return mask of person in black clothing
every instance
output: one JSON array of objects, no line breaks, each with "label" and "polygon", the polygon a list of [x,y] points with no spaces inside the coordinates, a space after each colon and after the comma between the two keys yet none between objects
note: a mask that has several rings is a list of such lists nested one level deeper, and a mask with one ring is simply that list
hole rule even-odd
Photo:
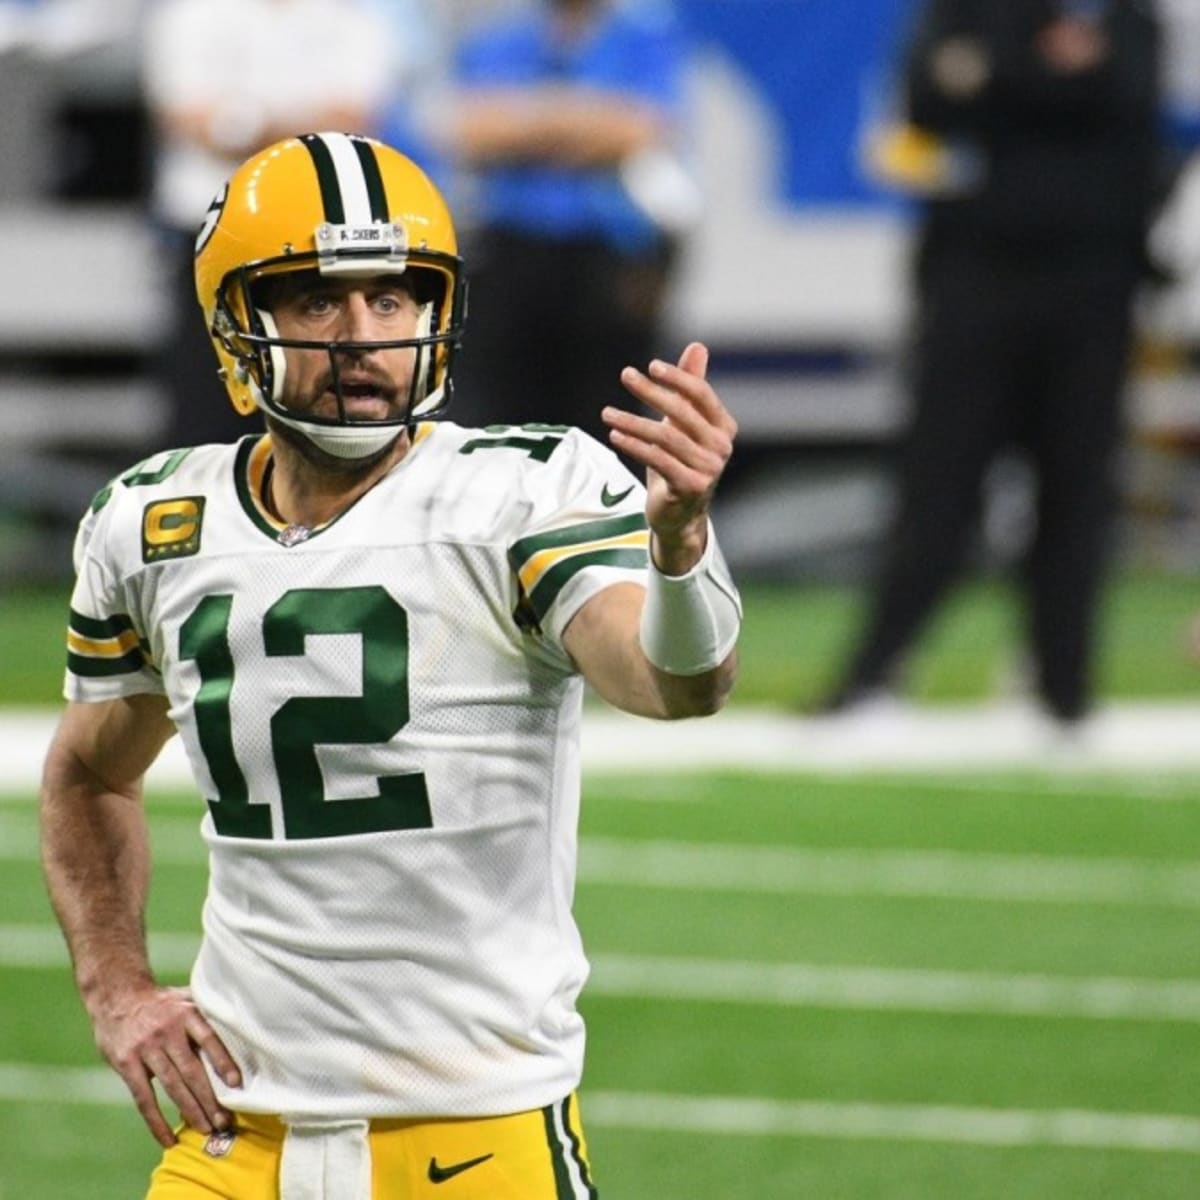
[{"label": "person in black clothing", "polygon": [[1065,723],[1085,717],[1091,705],[1096,616],[1116,507],[1115,462],[1122,429],[1122,399],[1133,335],[1133,301],[1145,264],[1145,233],[1156,196],[1159,30],[1153,9],[1141,0],[930,0],[920,15],[905,63],[904,98],[911,123],[954,152],[946,157],[959,168],[953,189],[925,200],[915,263],[916,325],[911,361],[912,419],[902,450],[895,518],[860,641],[827,708],[835,711],[897,683],[903,658],[964,564],[987,467],[998,451],[1014,443],[1027,451],[1037,478],[1037,526],[1022,572],[1038,696],[1050,715]]}]

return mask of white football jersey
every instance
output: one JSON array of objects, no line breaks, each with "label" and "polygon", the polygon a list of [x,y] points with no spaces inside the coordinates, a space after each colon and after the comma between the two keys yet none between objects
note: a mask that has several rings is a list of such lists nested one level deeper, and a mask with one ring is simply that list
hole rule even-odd
[{"label": "white football jersey", "polygon": [[77,702],[163,692],[209,810],[201,825],[211,856],[202,945],[192,975],[193,994],[243,1070],[242,1088],[213,1084],[229,1107],[310,1119],[426,1115],[492,1115],[544,1106],[570,1092],[581,1079],[584,1031],[575,1003],[588,971],[571,911],[575,871],[582,681],[561,645],[562,629],[588,598],[617,581],[642,581],[648,560],[643,488],[607,449],[579,432],[548,426],[466,428],[425,422],[404,460],[336,520],[314,531],[280,526],[261,501],[270,436],[156,455],[100,493],[77,538],[66,695]]}]

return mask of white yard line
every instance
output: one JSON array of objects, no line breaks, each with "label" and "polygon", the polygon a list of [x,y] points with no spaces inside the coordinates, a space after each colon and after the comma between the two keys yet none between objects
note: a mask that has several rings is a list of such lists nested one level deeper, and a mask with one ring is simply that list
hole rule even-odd
[{"label": "white yard line", "polygon": [[[151,844],[154,863],[159,866],[177,866],[203,868],[207,865],[207,848],[200,834],[200,825],[204,805],[196,798],[192,813],[176,812],[168,816],[156,813],[151,818]],[[36,862],[39,858],[39,837],[36,811],[29,805],[14,805],[0,809],[0,862]]]},{"label": "white yard line", "polygon": [[833,1140],[875,1140],[1017,1147],[1053,1147],[1200,1154],[1200,1119],[1185,1116],[1065,1110],[988,1109],[951,1106],[861,1104],[775,1100],[746,1097],[713,1097],[614,1092],[590,1092],[585,1089],[580,1103],[585,1124],[613,1128],[694,1134],[770,1136]]},{"label": "white yard line", "polygon": [[[631,999],[661,998],[679,1001],[876,1012],[886,1011],[1088,1020],[1200,1023],[1200,981],[974,972],[599,954],[593,956],[586,994]],[[0,969],[67,968],[67,955],[60,933],[50,925],[0,925]],[[166,974],[186,975],[199,942],[193,934],[151,934],[150,955],[156,969]]]},{"label": "white yard line", "polygon": [[[961,899],[1000,902],[1144,906],[1200,910],[1200,864],[1117,858],[1090,859],[1061,856],[1009,855],[947,851],[772,847],[588,837],[581,840],[578,879],[584,884],[775,895]],[[207,859],[197,813],[156,817],[152,822],[153,853],[156,864],[203,868]],[[0,809],[0,862],[35,862],[39,853],[36,813]]]},{"label": "white yard line", "polygon": [[[69,963],[65,943],[57,928],[50,925],[32,925],[0,924],[0,969],[68,969]],[[149,938],[151,959],[156,969],[166,974],[184,975],[189,972],[199,945],[199,935],[179,933],[152,933]]]},{"label": "white yard line", "polygon": [[[1200,864],[1137,859],[995,854],[949,851],[774,847],[587,837],[581,840],[579,881],[590,884],[781,895],[822,895],[966,899],[1008,902],[1150,906],[1189,909],[1200,908]],[[152,822],[154,858],[158,864],[204,868],[207,852],[198,831],[199,813],[158,815]],[[38,854],[37,816],[31,811],[0,811],[0,862],[35,862]]]},{"label": "white yard line", "polygon": [[795,963],[768,963],[705,959],[657,958],[621,955],[596,955],[586,992],[595,995],[859,1011],[895,1011],[998,1016],[1200,1023],[1200,981],[1008,974]]},{"label": "white yard line", "polygon": [[[1118,770],[1156,773],[1200,770],[1200,708],[1193,704],[1133,702],[1105,706],[1077,738],[1059,738],[1024,705],[991,703],[951,708],[907,709],[860,719],[807,719],[770,711],[734,707],[712,718],[666,723],[642,720],[597,707],[588,709],[583,722],[583,760],[585,771],[678,771],[685,768],[841,772],[882,771],[914,772],[1021,768],[1061,773]],[[0,710],[0,791],[22,791],[36,786],[56,715],[48,710]],[[189,786],[190,776],[181,745],[173,740],[152,770],[150,780],[163,786]]]},{"label": "white yard line", "polygon": [[[1200,1155],[1200,1119],[1191,1116],[1075,1110],[999,1109],[938,1105],[900,1105],[767,1099],[759,1097],[695,1096],[584,1090],[581,1099],[584,1121],[588,1127],[709,1136],[764,1136],[832,1140],[871,1140],[987,1146],[1072,1148]],[[0,1101],[12,1103],[96,1105],[133,1108],[121,1080],[105,1068],[64,1068],[0,1062]]]},{"label": "white yard line", "polygon": [[727,891],[774,894],[900,897],[1078,904],[1146,905],[1200,909],[1200,864],[1156,862],[1132,859],[1092,859],[1032,855],[1026,856],[944,851],[766,847],[594,838],[582,840],[579,873],[581,882],[708,891]]}]

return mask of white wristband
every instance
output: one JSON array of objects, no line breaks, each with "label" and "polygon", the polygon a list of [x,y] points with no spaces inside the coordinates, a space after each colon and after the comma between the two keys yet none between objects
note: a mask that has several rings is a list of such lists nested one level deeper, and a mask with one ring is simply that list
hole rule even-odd
[{"label": "white wristband", "polygon": [[684,576],[664,576],[651,561],[646,588],[647,593],[640,621],[639,640],[647,659],[662,671],[679,676],[697,675],[715,668],[728,656],[738,638],[742,613],[741,601],[710,524],[706,549],[699,562]]}]

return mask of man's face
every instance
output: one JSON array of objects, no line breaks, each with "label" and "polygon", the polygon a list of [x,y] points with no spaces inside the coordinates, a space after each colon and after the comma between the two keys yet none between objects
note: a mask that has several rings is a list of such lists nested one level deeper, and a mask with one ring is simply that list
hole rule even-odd
[{"label": "man's face", "polygon": [[[327,342],[371,342],[410,339],[417,335],[419,307],[403,274],[364,279],[322,278],[313,272],[279,283],[270,305],[280,338]],[[337,378],[342,394],[346,418],[351,421],[401,420],[406,413],[416,358],[415,347],[374,350],[336,351]],[[293,413],[337,419],[339,414],[332,363],[327,351],[286,348],[287,365],[281,402]]]}]

